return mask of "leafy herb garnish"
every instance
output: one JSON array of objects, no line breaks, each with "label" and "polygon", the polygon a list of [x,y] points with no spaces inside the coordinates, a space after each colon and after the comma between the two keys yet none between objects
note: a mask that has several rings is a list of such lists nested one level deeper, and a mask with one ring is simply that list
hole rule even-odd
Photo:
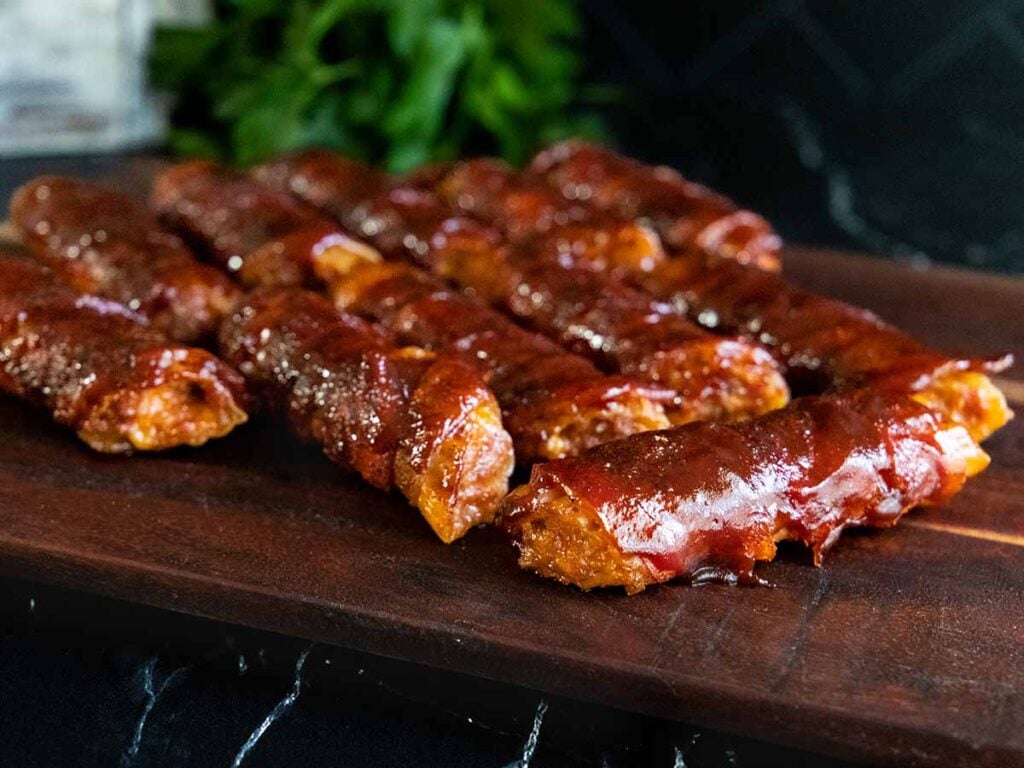
[{"label": "leafy herb garnish", "polygon": [[580,30],[574,0],[218,0],[213,23],[203,28],[158,28],[149,67],[154,84],[177,94],[171,145],[178,153],[212,157],[247,165],[281,152],[314,145],[330,147],[401,171],[429,161],[453,158],[469,152],[493,152],[518,163],[540,144],[572,134],[600,135],[601,126],[595,115],[575,112],[580,66],[574,45]]}]

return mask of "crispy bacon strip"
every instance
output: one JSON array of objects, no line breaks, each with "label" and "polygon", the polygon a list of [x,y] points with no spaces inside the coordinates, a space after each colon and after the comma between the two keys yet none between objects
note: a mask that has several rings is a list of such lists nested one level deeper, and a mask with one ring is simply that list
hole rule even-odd
[{"label": "crispy bacon strip", "polygon": [[527,239],[566,225],[592,222],[591,210],[577,202],[568,200],[540,179],[529,180],[521,177],[508,165],[499,160],[491,158],[476,158],[453,163],[445,167],[435,166],[411,175],[407,181],[409,186],[431,189],[451,207],[496,227],[505,237],[517,241]]},{"label": "crispy bacon strip", "polygon": [[642,218],[651,222],[667,246],[677,251],[701,253],[727,258],[773,272],[779,271],[781,240],[765,219],[755,213],[740,209],[730,200],[684,178],[671,168],[648,166],[617,154],[606,148],[578,141],[567,141],[552,146],[541,152],[530,164],[531,171],[542,176],[570,200],[582,202],[627,218]]},{"label": "crispy bacon strip", "polygon": [[0,256],[0,389],[49,410],[57,422],[75,430],[83,441],[99,452],[120,453],[136,450],[159,450],[182,445],[198,446],[213,438],[223,436],[245,421],[243,382],[238,374],[205,351],[173,343],[120,304],[70,290],[51,270],[28,259]]},{"label": "crispy bacon strip", "polygon": [[1004,397],[985,373],[1002,371],[1012,363],[1011,355],[992,359],[954,358],[929,349],[907,334],[885,323],[869,311],[800,290],[776,275],[744,266],[730,260],[686,257],[667,260],[649,272],[634,272],[635,280],[653,295],[668,302],[710,328],[742,333],[765,344],[790,372],[790,378],[802,389],[871,387],[877,390],[908,394],[940,413],[946,421],[964,425],[976,440],[983,440],[1013,417]]},{"label": "crispy bacon strip", "polygon": [[398,488],[421,513],[439,538],[448,543],[464,535],[473,526],[491,521],[514,464],[511,439],[502,426],[499,407],[473,366],[415,348],[400,348],[366,322],[338,311],[326,297],[305,290],[281,288],[251,293],[221,330],[221,349],[226,358],[236,364],[269,407],[286,416],[299,435],[317,441],[331,460],[358,473],[378,489]]},{"label": "crispy bacon strip", "polygon": [[212,335],[237,298],[238,290],[226,276],[211,266],[199,264],[180,239],[162,229],[153,213],[124,195],[91,182],[67,177],[49,176],[35,179],[14,192],[9,217],[34,255],[76,290],[121,302],[146,317],[152,326],[179,341],[190,342]]},{"label": "crispy bacon strip", "polygon": [[256,178],[279,192],[292,194],[334,218],[351,231],[365,238],[388,260],[407,260],[431,269],[436,263],[438,254],[466,243],[498,247],[501,240],[499,233],[468,218],[456,215],[432,193],[410,187],[396,187],[394,177],[363,163],[325,150],[314,149],[283,156],[255,169]]},{"label": "crispy bacon strip", "polygon": [[430,191],[400,184],[391,176],[361,162],[324,150],[308,150],[278,158],[254,170],[256,177],[276,190],[293,194],[333,217],[350,230],[367,239],[387,260],[405,260],[435,271],[444,263],[447,253],[468,250],[485,254],[502,247],[503,239],[496,230],[470,218],[457,214]]},{"label": "crispy bacon strip", "polygon": [[350,237],[333,222],[291,196],[272,190],[244,175],[205,161],[193,161],[174,166],[155,177],[151,200],[165,222],[180,232],[209,258],[233,274],[245,287],[314,286],[330,280],[336,270],[344,271],[352,262],[377,261],[381,258],[373,249]]},{"label": "crispy bacon strip", "polygon": [[961,488],[966,478],[984,469],[989,459],[962,427],[945,425],[930,411],[909,399],[865,392],[798,399],[788,408],[737,424],[700,423],[635,436],[596,448],[580,456],[534,467],[530,482],[513,491],[500,506],[500,521],[518,546],[521,566],[551,578],[584,588],[622,586],[632,594],[651,584],[681,577],[695,581],[752,581],[755,562],[773,559],[778,540],[797,540],[813,548],[816,564],[846,526],[892,526],[911,507],[943,503]]},{"label": "crispy bacon strip", "polygon": [[671,393],[626,379],[604,376],[585,359],[571,354],[545,338],[521,328],[502,315],[448,287],[437,277],[406,263],[355,266],[347,278],[335,281],[333,292],[337,304],[345,310],[375,320],[402,341],[457,356],[484,372],[503,409],[506,426],[512,434],[518,459],[523,463],[575,454],[594,445],[645,430],[662,428],[669,425],[660,402],[669,398]]},{"label": "crispy bacon strip", "polygon": [[617,264],[634,263],[638,267],[648,267],[666,258],[660,239],[651,228],[632,219],[625,219],[566,198],[542,179],[532,174],[520,173],[501,161],[490,158],[479,158],[442,166],[432,166],[408,178],[411,185],[433,191],[451,207],[495,227],[506,239],[546,251],[585,247],[593,251],[608,252],[605,258]]},{"label": "crispy bacon strip", "polygon": [[[329,215],[353,231],[367,219],[362,208],[365,202],[391,189],[394,183],[392,176],[368,164],[322,149],[308,149],[278,157],[254,169],[253,173],[258,180],[281,193],[290,194]],[[402,238],[398,225],[384,220],[373,232],[363,233],[366,238],[387,238],[392,247],[382,249],[387,254],[400,244]]]},{"label": "crispy bacon strip", "polygon": [[[435,260],[435,270],[539,331],[606,368],[662,384],[676,393],[668,415],[675,425],[697,420],[726,420],[757,415],[782,406],[788,401],[788,387],[768,352],[744,340],[714,336],[685,319],[670,306],[605,275],[564,263],[561,252],[565,237],[576,237],[586,218],[562,207],[560,196],[545,185],[530,184],[498,160],[480,159],[455,164],[445,173],[434,172],[432,186],[449,202],[497,227],[519,242],[511,247],[497,248],[485,240],[477,247],[462,237],[459,248],[447,247]],[[601,258],[635,263],[636,248],[628,247],[626,254],[601,253]],[[636,243],[635,238],[619,239],[622,223],[609,233],[606,242]],[[588,225],[596,239],[603,230],[593,222]],[[575,219],[572,236],[559,230]],[[587,259],[599,258],[590,249]]]}]

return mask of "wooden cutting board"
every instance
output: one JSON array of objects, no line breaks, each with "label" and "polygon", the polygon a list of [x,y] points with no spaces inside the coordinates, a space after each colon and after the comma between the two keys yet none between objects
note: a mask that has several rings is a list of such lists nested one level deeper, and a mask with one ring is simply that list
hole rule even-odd
[{"label": "wooden cutting board", "polygon": [[[911,514],[895,531],[848,533],[819,570],[796,548],[759,570],[775,588],[664,585],[632,598],[610,591],[587,594],[518,571],[512,552],[495,530],[480,530],[446,548],[399,499],[366,488],[276,426],[259,420],[208,447],[126,459],[98,456],[33,410],[0,395],[0,569],[15,575],[501,680],[832,754],[894,765],[1024,766],[1024,415],[988,443],[995,462],[947,508]],[[792,247],[786,254],[787,273],[803,285],[870,307],[935,345],[955,351],[1024,353],[1024,281],[939,269],[920,271],[860,257]],[[1024,377],[1017,370],[1003,380],[1007,393],[1024,413]]]}]

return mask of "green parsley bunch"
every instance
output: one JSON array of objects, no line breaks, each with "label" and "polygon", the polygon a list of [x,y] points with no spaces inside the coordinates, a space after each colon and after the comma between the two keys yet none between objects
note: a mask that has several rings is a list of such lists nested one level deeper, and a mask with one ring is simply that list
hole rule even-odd
[{"label": "green parsley bunch", "polygon": [[518,163],[541,144],[570,134],[599,135],[601,126],[595,115],[578,112],[580,64],[576,46],[580,22],[573,0],[217,0],[212,24],[199,28],[158,28],[149,67],[153,83],[176,95],[171,142],[174,151],[250,165],[277,153],[307,146],[325,146],[402,171],[429,161],[454,158],[469,152],[492,152]]}]

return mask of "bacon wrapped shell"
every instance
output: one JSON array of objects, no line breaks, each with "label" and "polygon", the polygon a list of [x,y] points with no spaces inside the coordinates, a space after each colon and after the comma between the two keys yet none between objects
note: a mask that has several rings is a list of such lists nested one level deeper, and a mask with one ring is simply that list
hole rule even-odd
[{"label": "bacon wrapped shell", "polygon": [[947,422],[963,425],[979,442],[1004,425],[1013,416],[1002,393],[985,374],[1002,371],[1013,361],[1009,355],[986,359],[953,357],[930,349],[909,335],[888,324],[869,311],[799,289],[778,276],[722,259],[678,258],[662,263],[651,271],[634,273],[637,284],[710,328],[745,334],[770,348],[798,388],[841,390],[867,386],[879,391],[908,394],[938,412]]},{"label": "bacon wrapped shell", "polygon": [[908,398],[864,392],[797,399],[789,407],[752,420],[730,424],[698,423],[663,431],[645,433],[598,447],[580,456],[535,466],[529,482],[510,493],[500,509],[500,521],[518,546],[520,565],[541,575],[584,588],[621,586],[633,594],[654,583],[682,577],[694,581],[753,581],[755,562],[773,559],[778,540],[796,540],[812,548],[816,564],[845,528],[856,526],[892,526],[911,507],[944,503],[988,463],[988,458],[961,426],[944,425],[932,412]]},{"label": "bacon wrapped shell", "polygon": [[232,274],[246,287],[315,286],[330,280],[336,270],[345,270],[353,262],[380,260],[378,252],[351,237],[342,229],[312,208],[285,194],[272,190],[244,175],[206,161],[193,161],[174,166],[158,175],[154,182],[151,199],[163,220],[180,233],[204,255]]},{"label": "bacon wrapped shell", "polygon": [[514,463],[511,440],[502,425],[499,406],[475,369],[458,360],[439,356],[418,348],[399,347],[378,330],[363,321],[338,311],[328,298],[306,290],[281,288],[251,293],[220,331],[221,350],[226,359],[236,364],[268,407],[287,417],[297,434],[320,444],[328,457],[380,489],[397,488],[422,515],[439,538],[448,543],[464,535],[471,527],[490,521],[505,491]]},{"label": "bacon wrapped shell", "polygon": [[731,259],[776,273],[780,268],[781,240],[764,218],[752,212],[738,208],[733,202],[701,185],[686,179],[673,169],[645,165],[600,146],[577,141],[567,141],[549,147],[536,156],[530,166],[530,171],[543,177],[569,200],[583,203],[625,218],[650,221],[666,245],[676,251],[702,253]]},{"label": "bacon wrapped shell", "polygon": [[243,382],[240,375],[206,351],[173,343],[120,304],[93,296],[79,294],[64,285],[52,271],[27,259],[0,257],[0,389],[50,411],[55,421],[76,430],[81,439],[97,451],[120,454],[134,450],[158,450],[183,445],[197,446],[227,433],[246,420]]},{"label": "bacon wrapped shell", "polygon": [[[341,219],[348,226],[369,238],[386,256],[418,262],[467,289],[578,354],[585,355],[612,372],[626,373],[672,391],[667,413],[675,423],[708,418],[742,418],[781,406],[788,400],[788,389],[769,354],[746,341],[716,338],[635,289],[590,272],[561,267],[549,254],[538,255],[526,245],[503,243],[498,232],[457,215],[430,192],[392,185],[392,179],[361,164],[325,152],[308,152],[275,161],[259,170],[257,175],[280,188],[295,191]],[[504,178],[499,168],[489,175]]]},{"label": "bacon wrapped shell", "polygon": [[180,239],[162,228],[153,213],[124,195],[91,182],[67,177],[49,176],[35,179],[15,191],[10,208],[10,219],[35,257],[48,266],[77,291],[118,301],[145,316],[153,327],[180,341],[190,342],[211,336],[230,310],[240,291],[223,272],[198,262]]}]

